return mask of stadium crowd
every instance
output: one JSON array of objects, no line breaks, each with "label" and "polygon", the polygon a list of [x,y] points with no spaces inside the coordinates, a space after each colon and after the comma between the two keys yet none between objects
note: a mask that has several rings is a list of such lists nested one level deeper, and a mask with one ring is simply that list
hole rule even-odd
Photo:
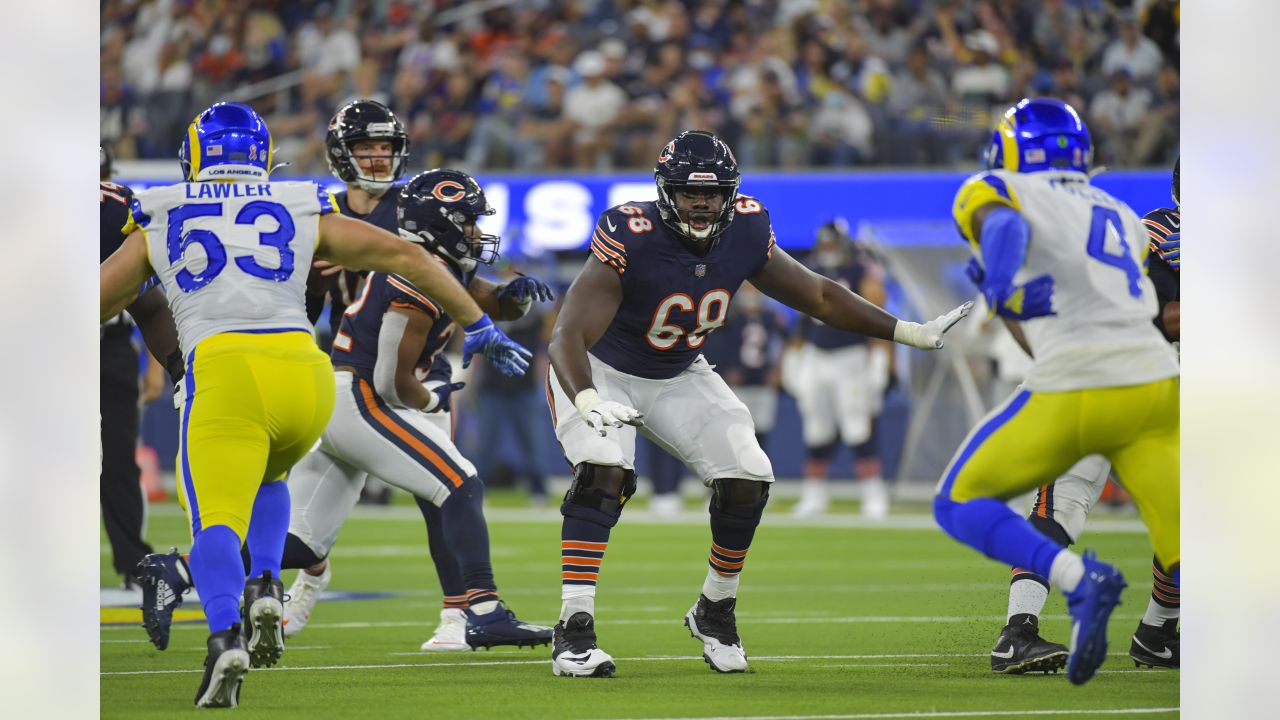
[{"label": "stadium crowd", "polygon": [[393,108],[409,127],[414,168],[461,164],[474,169],[649,168],[656,147],[683,128],[704,127],[725,137],[746,168],[844,167],[854,165],[972,165],[989,137],[994,115],[1022,96],[1057,96],[1081,111],[1095,134],[1096,164],[1127,166],[1171,163],[1178,147],[1179,13],[1175,0],[541,0],[499,3],[385,0],[104,0],[101,4],[101,134],[121,158],[171,158],[190,119],[190,110],[224,98],[250,102],[269,119],[288,172],[322,174],[324,125],[337,107],[356,97],[378,99]]}]

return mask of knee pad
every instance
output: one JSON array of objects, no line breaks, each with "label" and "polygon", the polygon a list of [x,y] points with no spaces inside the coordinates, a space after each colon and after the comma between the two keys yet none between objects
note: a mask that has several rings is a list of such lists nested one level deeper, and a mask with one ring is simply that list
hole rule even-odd
[{"label": "knee pad", "polygon": [[561,508],[562,515],[586,520],[611,528],[617,524],[624,506],[637,490],[635,470],[612,466],[602,466],[583,462],[575,470],[574,481],[564,498]]},{"label": "knee pad", "polygon": [[1070,536],[1065,528],[1054,519],[1046,517],[1042,517],[1032,512],[1028,519],[1033,526],[1039,531],[1046,536],[1063,547],[1067,547],[1075,543]]},{"label": "knee pad", "polygon": [[807,447],[807,459],[813,461],[829,461],[833,456],[838,444],[834,440],[830,442],[822,445]]},{"label": "knee pad", "polygon": [[712,481],[713,493],[709,510],[714,518],[730,524],[755,527],[759,522],[767,502],[770,484],[765,482],[733,478],[731,479],[717,479]]}]

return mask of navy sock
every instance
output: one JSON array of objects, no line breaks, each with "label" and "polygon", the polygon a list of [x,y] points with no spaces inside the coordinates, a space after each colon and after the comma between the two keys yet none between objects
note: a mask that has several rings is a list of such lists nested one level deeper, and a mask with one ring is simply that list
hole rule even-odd
[{"label": "navy sock", "polygon": [[279,578],[283,553],[290,520],[290,497],[286,483],[281,480],[261,485],[256,496],[246,540],[250,555],[251,564],[249,578],[260,577],[265,570],[271,572],[272,577]]},{"label": "navy sock", "polygon": [[989,557],[1020,568],[1026,568],[1043,577],[1049,577],[1053,560],[1063,548],[1040,532],[1029,522],[1009,508],[1004,502],[993,498],[977,498],[960,504],[940,495],[935,497],[934,512],[937,522],[952,537],[976,549]]},{"label": "navy sock", "polygon": [[285,539],[281,565],[281,569],[301,569],[310,568],[321,563],[325,558],[319,556],[297,536],[291,533]]},{"label": "navy sock", "polygon": [[440,508],[443,539],[457,560],[457,566],[466,589],[466,599],[469,605],[498,599],[491,566],[487,525],[483,512],[483,484],[475,477],[466,478],[460,487],[454,489]]},{"label": "navy sock", "polygon": [[229,629],[239,619],[239,600],[245,585],[243,566],[239,557],[241,540],[232,529],[224,525],[213,525],[202,529],[196,536],[189,556],[188,565],[197,588],[211,634]]},{"label": "navy sock", "polygon": [[459,608],[466,608],[466,586],[456,558],[445,537],[443,527],[444,523],[440,508],[430,502],[414,496],[425,522],[430,553],[444,597],[444,607]]}]

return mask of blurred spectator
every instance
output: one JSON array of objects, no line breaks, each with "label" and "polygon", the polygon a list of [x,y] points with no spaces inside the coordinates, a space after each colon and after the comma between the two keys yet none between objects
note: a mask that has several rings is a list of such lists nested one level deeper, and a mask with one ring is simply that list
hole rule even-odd
[{"label": "blurred spectator", "polygon": [[811,162],[816,165],[844,166],[868,162],[872,156],[872,120],[864,104],[843,87],[836,86],[830,89],[824,96],[809,125],[809,135],[812,151]]},{"label": "blurred spectator", "polygon": [[961,101],[988,106],[1004,105],[1010,96],[1010,77],[1007,69],[994,59],[1000,47],[994,35],[985,30],[976,30],[965,37],[965,46],[969,52],[969,60],[961,64],[952,77],[952,89]]},{"label": "blurred spectator", "polygon": [[582,169],[607,170],[613,166],[610,142],[612,126],[620,120],[628,99],[622,90],[604,77],[606,60],[598,51],[588,50],[579,55],[573,67],[582,80],[566,93],[563,114],[572,131],[573,149],[575,166]]},{"label": "blurred spectator", "polygon": [[1137,19],[1131,15],[1123,15],[1120,24],[1120,37],[1107,46],[1102,57],[1101,71],[1107,76],[1113,76],[1118,70],[1127,70],[1133,80],[1144,80],[1153,77],[1165,61],[1158,45],[1149,38],[1141,34]]},{"label": "blurred spectator", "polygon": [[1135,86],[1128,71],[1121,69],[1112,74],[1109,88],[1098,93],[1089,109],[1090,126],[1100,130],[1104,142],[1099,144],[1100,158],[1096,158],[1095,162],[1127,164],[1132,157],[1137,130],[1152,103],[1152,93],[1143,87]]}]

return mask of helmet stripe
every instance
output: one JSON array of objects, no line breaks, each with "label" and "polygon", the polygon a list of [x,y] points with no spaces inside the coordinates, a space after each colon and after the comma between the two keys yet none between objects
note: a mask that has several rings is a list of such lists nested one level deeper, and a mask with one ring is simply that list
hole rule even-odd
[{"label": "helmet stripe", "polygon": [[1016,119],[1007,116],[998,126],[1001,138],[1003,158],[1003,168],[1017,173],[1020,161],[1020,155],[1016,137]]},{"label": "helmet stripe", "polygon": [[198,132],[199,116],[188,126],[189,175],[185,180],[189,182],[194,182],[198,175],[200,170],[202,155],[201,141]]}]

